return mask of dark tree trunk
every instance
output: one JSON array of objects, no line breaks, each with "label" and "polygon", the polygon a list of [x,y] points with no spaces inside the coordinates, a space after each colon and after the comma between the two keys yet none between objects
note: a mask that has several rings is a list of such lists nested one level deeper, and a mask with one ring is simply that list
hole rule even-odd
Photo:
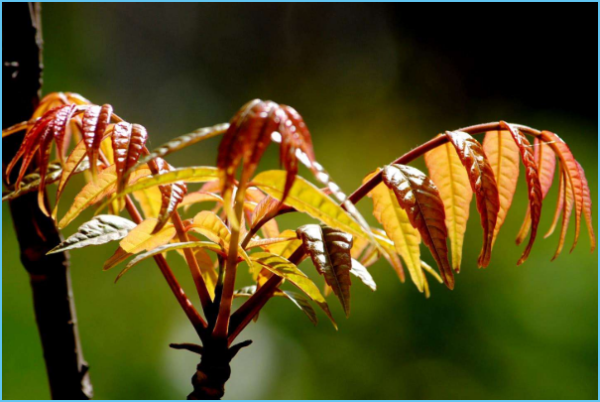
[{"label": "dark tree trunk", "polygon": [[[70,280],[68,255],[64,253],[49,256],[45,254],[62,240],[52,220],[42,214],[38,207],[36,194],[32,193],[10,203],[10,210],[20,248],[21,261],[30,276],[35,313],[44,353],[52,398],[70,400],[91,399],[92,389],[88,376],[88,368],[81,352]],[[41,52],[42,48],[39,3],[3,3],[3,93],[3,128],[29,119],[39,101],[42,67]],[[15,134],[3,140],[2,154],[3,168],[14,156],[23,138],[23,134]]]}]

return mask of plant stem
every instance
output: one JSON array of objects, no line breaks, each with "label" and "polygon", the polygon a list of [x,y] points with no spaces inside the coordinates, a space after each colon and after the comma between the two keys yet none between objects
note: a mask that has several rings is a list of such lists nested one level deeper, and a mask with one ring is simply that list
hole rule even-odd
[{"label": "plant stem", "polygon": [[[448,142],[447,136],[439,136],[417,147],[395,160],[390,164],[407,164],[428,152]],[[382,178],[383,172],[379,172],[368,181],[364,183],[347,198],[352,204],[356,204],[378,185],[382,182]],[[499,122],[493,122],[471,126],[457,130],[473,135],[501,129]],[[541,136],[540,131],[526,126],[518,125],[514,125],[520,130],[528,134],[535,136]]]},{"label": "plant stem", "polygon": [[[197,292],[199,296],[203,310],[205,315],[207,315],[208,309],[211,307],[212,301],[197,261],[192,250],[190,249],[184,249],[184,255],[196,287]],[[180,216],[176,209],[171,216],[171,219],[177,232],[179,238],[181,242],[188,242],[189,240]],[[159,170],[156,161],[152,160],[147,163],[153,174],[158,174]],[[148,148],[144,147],[143,151],[146,155],[149,154]]]},{"label": "plant stem", "polygon": [[[168,264],[165,258],[161,253],[153,257],[166,280],[174,295],[198,334],[202,338],[204,334],[204,330],[207,326],[206,322],[195,308],[185,293]],[[143,218],[137,209],[137,208],[129,196],[125,196],[126,208],[131,218],[136,224],[140,224],[143,220]],[[100,159],[108,166],[109,164],[108,160],[104,154],[100,151],[99,155]]]},{"label": "plant stem", "polygon": [[[263,286],[260,287],[232,316],[230,322],[230,326],[228,338],[228,344],[230,345],[260,311],[285,279],[276,275],[272,275]],[[294,264],[298,265],[302,260],[305,254],[304,247],[300,246],[295,251],[288,260]]]},{"label": "plant stem", "polygon": [[[41,340],[52,399],[86,400],[91,398],[93,392],[88,373],[88,366],[83,357],[79,336],[69,269],[69,258],[67,253],[45,254],[62,241],[61,237],[53,221],[42,213],[38,206],[36,194],[29,194],[8,203],[20,249],[21,261],[30,277],[36,321]],[[42,68],[41,59],[42,45],[39,3],[13,3],[4,5],[3,32],[7,34],[3,40],[3,128],[30,119],[39,102]],[[15,134],[3,140],[3,165],[13,158],[23,139],[23,134]],[[35,170],[35,160],[31,165],[29,171]]]},{"label": "plant stem", "polygon": [[239,184],[235,199],[234,212],[235,218],[238,223],[238,227],[231,225],[231,235],[229,244],[229,248],[225,271],[225,277],[219,305],[219,312],[216,321],[213,333],[213,337],[218,338],[227,338],[232,303],[235,286],[235,282],[237,271],[238,248],[242,246],[239,245],[240,226],[242,223],[242,218],[246,186],[247,181],[243,176]]}]

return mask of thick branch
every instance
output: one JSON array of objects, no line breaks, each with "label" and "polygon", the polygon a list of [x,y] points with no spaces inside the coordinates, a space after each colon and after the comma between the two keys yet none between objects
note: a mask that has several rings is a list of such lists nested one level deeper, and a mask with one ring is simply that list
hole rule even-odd
[{"label": "thick branch", "polygon": [[[52,398],[57,399],[84,400],[92,398],[92,389],[88,374],[88,367],[82,355],[72,294],[67,253],[59,253],[47,256],[47,252],[62,241],[52,220],[39,211],[36,194],[28,194],[9,204],[10,209],[21,253],[21,261],[30,275],[35,314],[43,350]],[[3,104],[3,128],[29,119],[38,103],[41,84],[41,38],[39,5],[34,3],[3,3]],[[13,158],[23,138],[23,134],[16,134],[3,141],[3,165]],[[29,169],[36,169],[34,163]]]}]

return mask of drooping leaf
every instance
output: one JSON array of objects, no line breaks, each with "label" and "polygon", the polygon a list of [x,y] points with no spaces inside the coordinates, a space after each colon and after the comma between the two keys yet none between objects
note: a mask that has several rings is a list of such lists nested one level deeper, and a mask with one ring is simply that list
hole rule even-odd
[{"label": "drooping leaf", "polygon": [[[579,236],[581,223],[581,219],[583,211],[583,187],[582,180],[577,163],[567,144],[556,134],[548,131],[542,131],[541,135],[541,139],[549,144],[561,162],[562,169],[566,174],[566,179],[573,192],[575,213],[575,237],[572,249],[576,246]],[[566,189],[569,186],[565,185]]]},{"label": "drooping leaf", "polygon": [[118,216],[110,215],[99,215],[79,227],[78,231],[49,252],[51,254],[94,245],[101,245],[113,241],[122,239],[132,230],[137,226],[134,223],[127,219]]},{"label": "drooping leaf", "polygon": [[[315,325],[317,325],[318,321],[315,310],[313,308],[310,304],[310,301],[302,294],[296,292],[284,290],[277,290],[272,296],[277,296],[284,297],[289,300],[295,305],[302,311],[306,314],[310,321]],[[234,297],[250,297],[256,293],[257,289],[257,285],[251,285],[253,286],[248,286],[235,291],[234,293]]]},{"label": "drooping leaf", "polygon": [[[99,201],[104,197],[113,193],[116,189],[117,176],[115,167],[114,165],[102,171],[98,176],[97,180],[86,184],[76,197],[72,205],[58,225],[60,229],[64,228],[71,222],[84,210],[91,205]],[[142,167],[134,171],[129,180],[131,184],[143,177],[149,176],[150,172],[146,167]],[[127,187],[133,187],[131,185]]]},{"label": "drooping leaf", "polygon": [[156,218],[148,218],[139,224],[120,242],[120,246],[125,252],[129,253],[136,254],[142,251],[150,251],[171,241],[177,233],[173,225],[166,225],[160,232],[152,234],[157,222]]},{"label": "drooping leaf", "polygon": [[[373,212],[374,216],[383,226],[386,234],[392,242],[396,252],[403,258],[413,282],[419,291],[423,292],[423,285],[420,264],[420,249],[421,237],[418,230],[411,224],[406,211],[400,206],[393,192],[383,182],[372,190],[369,195],[372,198],[374,207]],[[368,181],[375,173],[364,178],[363,182]]]},{"label": "drooping leaf", "polygon": [[[22,180],[18,188],[4,195],[3,196],[2,201],[10,201],[18,198],[21,196],[38,190],[41,180],[39,171],[26,175]],[[46,176],[46,184],[51,184],[57,182],[60,178],[63,171],[59,163],[53,163],[48,165],[48,170]]]},{"label": "drooping leaf", "polygon": [[552,259],[553,262],[560,254],[564,246],[565,238],[567,233],[568,227],[573,210],[574,202],[574,198],[575,194],[572,186],[570,181],[568,180],[566,171],[561,172],[565,176],[564,180],[563,193],[564,191],[563,200],[564,198],[562,216],[561,230],[559,239],[559,243],[556,251]]},{"label": "drooping leaf", "polygon": [[147,163],[158,158],[162,158],[205,140],[221,135],[229,128],[229,124],[226,123],[196,130],[191,133],[178,137],[172,140],[149,152],[149,154],[141,157],[137,164],[139,166]]},{"label": "drooping leaf", "polygon": [[350,311],[350,288],[351,284],[350,275],[350,271],[352,267],[351,249],[353,244],[352,236],[337,229],[333,229],[328,227],[312,224],[301,226],[297,231],[298,237],[303,241],[303,245],[307,253],[311,258],[318,272],[324,276],[326,282],[332,289],[337,298],[339,299],[348,318]]},{"label": "drooping leaf", "polygon": [[[534,140],[534,156],[539,174],[542,191],[542,197],[544,200],[553,184],[556,165],[556,157],[550,146],[536,137]],[[531,215],[528,207],[525,218],[516,240],[517,245],[521,244],[529,233],[531,226]]]},{"label": "drooping leaf", "polygon": [[280,293],[300,309],[300,310],[304,312],[311,322],[316,326],[318,322],[317,316],[315,311],[311,305],[309,300],[303,295],[299,293],[291,291],[284,290]]},{"label": "drooping leaf", "polygon": [[580,174],[582,180],[583,198],[583,211],[590,239],[591,247],[591,252],[595,251],[596,245],[596,240],[593,226],[592,211],[592,204],[591,195],[587,179],[584,171],[581,165],[578,163]]},{"label": "drooping leaf", "polygon": [[456,272],[460,272],[465,231],[469,215],[469,209],[473,194],[469,182],[468,176],[452,144],[445,144],[425,154],[425,161],[432,180],[438,188],[441,197],[444,202],[446,221],[450,242],[453,268]]},{"label": "drooping leaf", "polygon": [[383,181],[394,193],[401,208],[405,210],[412,225],[419,231],[424,243],[430,250],[439,267],[447,287],[452,290],[454,286],[454,276],[448,258],[448,252],[446,242],[448,236],[445,224],[445,217],[444,206],[434,183],[424,174],[415,168],[404,165],[389,165],[383,171]]},{"label": "drooping leaf", "polygon": [[246,248],[249,249],[259,247],[264,248],[274,244],[282,243],[287,242],[291,242],[297,240],[296,236],[291,237],[284,237],[270,238],[262,239],[257,237],[251,240],[248,244]]},{"label": "drooping leaf", "polygon": [[559,171],[559,186],[557,199],[557,203],[552,223],[550,228],[546,234],[545,234],[544,238],[547,238],[553,234],[555,230],[562,212],[564,208],[565,196],[565,174],[563,174],[562,167]]},{"label": "drooping leaf", "polygon": [[352,258],[352,267],[350,273],[358,278],[368,287],[373,291],[376,291],[377,287],[375,282],[373,278],[366,268],[362,264],[356,260]]},{"label": "drooping leaf", "polygon": [[92,172],[94,179],[97,172],[97,162],[100,146],[105,134],[105,132],[111,120],[113,110],[112,106],[107,104],[102,106],[90,106],[85,112],[82,119],[83,129],[83,140],[88,158],[92,167]]},{"label": "drooping leaf", "polygon": [[[301,177],[297,177],[285,201],[285,203],[299,211],[307,214],[329,226],[339,229],[354,236],[366,238],[369,239],[367,235],[360,225],[352,219],[346,211],[345,211],[330,198],[315,186]],[[273,170],[260,173],[252,181],[253,184],[273,197],[281,201],[285,185],[286,177],[286,171]]]},{"label": "drooping leaf", "polygon": [[337,328],[327,303],[316,285],[301,271],[294,264],[282,257],[268,253],[263,252],[251,254],[251,260],[262,267],[265,268],[274,274],[287,280],[296,286],[301,290],[323,310],[330,319],[337,330]]},{"label": "drooping leaf", "polygon": [[112,136],[112,143],[115,156],[115,161],[117,177],[117,192],[121,193],[128,181],[128,177],[131,168],[135,166],[139,158],[147,140],[148,136],[146,129],[140,125],[122,122],[115,125]]},{"label": "drooping leaf", "polygon": [[[386,233],[382,230],[375,228],[371,228],[373,235],[378,243],[381,247],[379,249],[375,248],[378,252],[379,251],[392,267],[395,271],[400,279],[401,283],[405,283],[405,276],[404,271],[399,254],[397,252],[394,243],[388,238]],[[364,265],[364,261],[360,262]]]},{"label": "drooping leaf", "polygon": [[483,148],[494,173],[498,189],[500,204],[496,223],[492,240],[492,247],[493,247],[500,229],[505,221],[508,211],[511,206],[518,181],[520,164],[519,157],[519,147],[513,139],[509,131],[491,131],[486,133],[483,143]]},{"label": "drooping leaf", "polygon": [[514,126],[504,122],[500,122],[500,126],[508,130],[518,147],[525,170],[525,175],[528,189],[529,207],[532,222],[530,240],[517,264],[520,265],[526,261],[534,244],[537,233],[541,212],[543,196],[539,175],[531,144],[523,134]]},{"label": "drooping leaf", "polygon": [[198,203],[209,202],[215,202],[220,204],[224,201],[219,195],[211,192],[199,190],[199,191],[192,192],[187,194],[182,201],[178,206],[180,208],[184,207],[189,208],[189,207]]},{"label": "drooping leaf", "polygon": [[[159,190],[161,194],[161,205],[158,217],[159,221],[155,230],[159,230],[163,227],[182,201],[187,193],[187,186],[182,180],[174,183],[165,185],[160,185]],[[159,168],[158,174],[174,170],[171,166],[164,162]],[[157,162],[163,160],[157,158]]]},{"label": "drooping leaf", "polygon": [[468,174],[472,190],[475,195],[477,208],[481,218],[481,222],[483,229],[483,246],[479,257],[478,264],[481,267],[487,267],[491,258],[492,242],[493,234],[496,224],[500,201],[496,182],[493,171],[486,157],[482,145],[467,133],[457,131],[453,132],[447,131],[446,135],[450,142],[455,148],[460,159]]}]

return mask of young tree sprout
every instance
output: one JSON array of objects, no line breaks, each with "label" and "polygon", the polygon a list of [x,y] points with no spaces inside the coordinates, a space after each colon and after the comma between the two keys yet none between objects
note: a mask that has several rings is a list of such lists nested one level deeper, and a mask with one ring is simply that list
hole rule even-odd
[{"label": "young tree sprout", "polygon": [[[230,360],[251,341],[234,342],[272,297],[286,298],[316,324],[315,304],[338,328],[325,297],[331,292],[339,301],[346,315],[350,316],[352,283],[361,282],[374,291],[377,287],[367,268],[384,257],[404,282],[403,261],[417,290],[430,297],[428,275],[453,290],[462,262],[462,250],[471,201],[474,197],[484,237],[477,265],[482,269],[490,265],[494,244],[510,209],[522,164],[529,202],[516,244],[530,237],[517,264],[525,264],[538,234],[543,202],[557,173],[560,193],[552,225],[545,237],[551,235],[560,222],[559,244],[553,260],[561,253],[572,214],[575,221],[574,249],[585,220],[593,252],[596,248],[590,193],[585,173],[565,142],[556,134],[502,121],[447,131],[366,176],[361,186],[348,197],[317,161],[309,131],[301,115],[291,107],[257,99],[243,106],[228,123],[205,128],[175,139],[151,151],[146,148],[148,133],[143,126],[127,122],[116,115],[110,105],[98,106],[74,93],[53,93],[44,98],[30,120],[3,131],[3,138],[20,131],[26,131],[21,147],[6,169],[6,177],[18,167],[18,177],[3,200],[13,200],[30,192],[39,191],[39,206],[63,230],[91,206],[97,214],[49,253],[112,243],[116,253],[103,265],[107,270],[126,262],[117,279],[143,260],[154,259],[202,343],[171,344],[174,349],[185,349],[201,356],[189,399],[221,399],[230,375]],[[179,150],[222,135],[215,166],[172,167],[165,159]],[[201,303],[197,307],[184,292],[164,256],[179,253],[185,258]],[[83,172],[86,181],[63,216],[59,216],[58,207],[70,178]],[[278,147],[282,170],[256,172],[266,149],[272,141]],[[319,222],[281,231],[276,218],[286,213],[301,213]],[[367,196],[373,200],[373,213],[381,228],[370,227],[354,206]],[[308,257],[323,280],[324,292],[297,266]],[[248,269],[255,284],[240,288],[236,287],[239,268]],[[421,261],[421,242],[430,250],[438,270]],[[48,205],[43,193],[50,184],[57,184],[55,206]],[[187,217],[190,205],[208,204],[212,207]],[[429,174],[409,165],[423,155]],[[305,165],[319,186],[299,175],[300,164]],[[26,175],[33,158],[39,159],[39,170]],[[234,298],[246,299],[237,310],[231,311]],[[56,159],[51,159],[54,142]]]}]

